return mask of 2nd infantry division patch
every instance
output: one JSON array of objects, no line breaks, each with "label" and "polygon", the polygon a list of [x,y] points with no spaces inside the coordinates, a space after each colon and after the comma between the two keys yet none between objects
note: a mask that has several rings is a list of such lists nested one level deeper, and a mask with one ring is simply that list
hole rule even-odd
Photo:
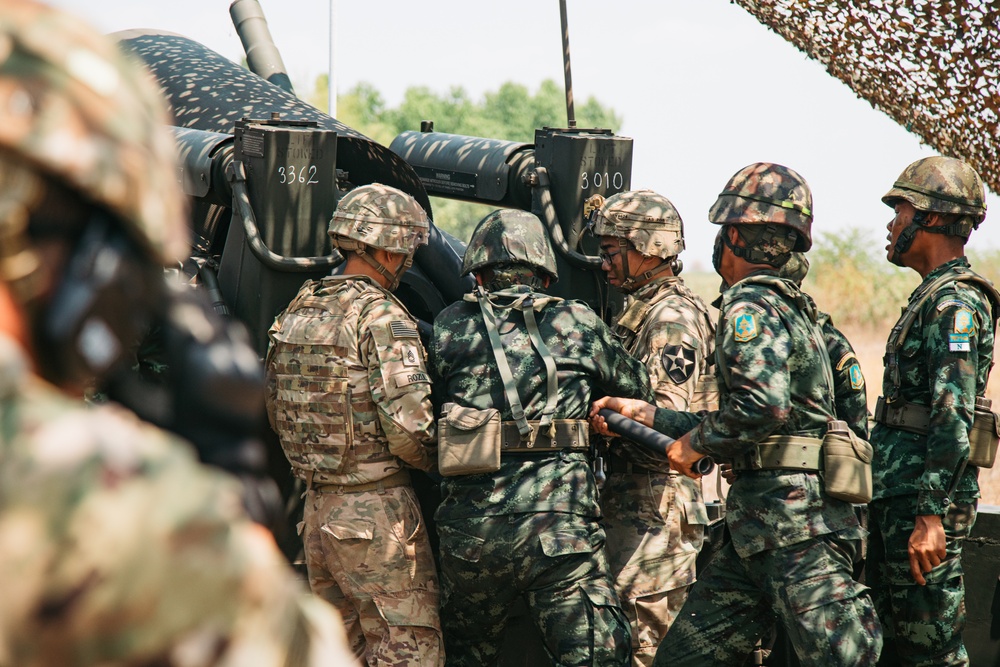
[{"label": "2nd infantry division patch", "polygon": [[758,336],[759,332],[754,315],[748,312],[744,312],[733,318],[734,338],[735,342],[746,342],[751,340]]},{"label": "2nd infantry division patch", "polygon": [[674,383],[678,385],[682,384],[690,378],[696,366],[696,358],[695,351],[682,345],[674,345],[668,344],[663,347],[661,354],[661,363],[668,378]]}]

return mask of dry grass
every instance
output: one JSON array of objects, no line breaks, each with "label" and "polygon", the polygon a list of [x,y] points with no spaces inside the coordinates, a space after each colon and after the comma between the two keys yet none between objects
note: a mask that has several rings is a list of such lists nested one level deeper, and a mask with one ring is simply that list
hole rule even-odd
[{"label": "dry grass", "polygon": [[[886,262],[882,254],[883,243],[873,241],[868,235],[855,231],[841,237],[822,237],[809,255],[812,265],[810,273],[804,283],[804,289],[814,297],[820,309],[828,312],[855,348],[866,379],[869,408],[872,412],[881,390],[885,341],[911,291],[919,284],[919,276],[913,271],[898,269]],[[720,281],[715,273],[684,273],[685,282],[708,303],[717,298]],[[1000,463],[993,468],[981,470],[979,478],[982,494],[981,504],[1000,505]],[[1000,278],[1000,250],[970,256],[973,267],[995,282]],[[994,374],[987,391],[987,397],[993,400],[994,406],[1000,406],[1000,381]]]}]

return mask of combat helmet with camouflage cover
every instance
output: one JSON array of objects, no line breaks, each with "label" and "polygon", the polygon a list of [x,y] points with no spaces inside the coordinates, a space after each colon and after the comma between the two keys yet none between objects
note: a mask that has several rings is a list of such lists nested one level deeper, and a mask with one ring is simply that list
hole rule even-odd
[{"label": "combat helmet with camouflage cover", "polygon": [[601,206],[594,211],[591,223],[591,231],[596,236],[611,236],[627,240],[643,255],[667,259],[677,256],[684,248],[683,223],[677,210],[667,198],[651,190],[639,190],[619,193],[607,198]]},{"label": "combat helmet with camouflage cover", "polygon": [[[620,289],[628,293],[647,283],[657,275],[671,269],[674,275],[679,274],[682,266],[677,256],[684,248],[683,223],[677,210],[667,198],[651,190],[638,190],[615,194],[605,200],[598,194],[587,201],[597,205],[591,215],[589,229],[595,236],[618,238],[622,276]],[[668,260],[647,271],[637,275],[632,274],[628,253],[631,247],[644,256]]]},{"label": "combat helmet with camouflage cover", "polygon": [[[330,221],[328,232],[335,247],[355,252],[390,281],[389,290],[394,290],[405,272],[412,264],[413,255],[419,247],[428,244],[429,220],[427,214],[414,198],[401,190],[383,184],[373,183],[355,188],[342,197]],[[395,273],[391,272],[365,250],[370,247],[406,256],[404,263]]]},{"label": "combat helmet with camouflage cover", "polygon": [[510,209],[500,209],[491,213],[479,222],[473,233],[463,259],[462,274],[466,275],[487,268],[494,268],[514,264],[527,265],[547,275],[553,282],[558,279],[555,256],[544,225],[538,217],[526,211]]},{"label": "combat helmet with camouflage cover", "polygon": [[709,211],[709,220],[716,224],[764,225],[768,224],[789,227],[797,232],[797,238],[792,251],[806,251],[812,246],[811,225],[813,220],[811,191],[804,178],[792,169],[778,164],[761,162],[749,165],[736,173],[726,185]]},{"label": "combat helmet with camouflage cover", "polygon": [[30,279],[39,266],[26,238],[27,216],[45,195],[45,183],[53,183],[111,212],[134,242],[162,265],[174,263],[186,256],[190,243],[184,198],[177,176],[177,155],[163,100],[143,69],[131,62],[111,42],[67,14],[30,1],[6,2],[0,17],[0,186],[0,275],[26,296],[31,296]]}]

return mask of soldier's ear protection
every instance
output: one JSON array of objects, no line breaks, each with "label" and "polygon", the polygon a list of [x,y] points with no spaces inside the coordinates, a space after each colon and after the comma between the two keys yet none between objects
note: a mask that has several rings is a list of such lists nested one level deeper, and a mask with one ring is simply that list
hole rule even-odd
[{"label": "soldier's ear protection", "polygon": [[77,236],[70,241],[69,257],[53,291],[34,313],[34,342],[42,376],[57,385],[88,384],[93,379],[102,377],[123,360],[142,334],[147,330],[157,304],[162,302],[163,279],[162,268],[145,259],[145,255],[126,234],[123,226],[104,210],[93,207]]}]

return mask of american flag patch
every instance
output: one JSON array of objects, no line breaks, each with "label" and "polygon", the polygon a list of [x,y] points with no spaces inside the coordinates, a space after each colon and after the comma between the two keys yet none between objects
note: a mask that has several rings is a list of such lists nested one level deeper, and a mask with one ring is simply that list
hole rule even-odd
[{"label": "american flag patch", "polygon": [[399,320],[397,321],[391,321],[389,326],[392,337],[396,339],[411,338],[418,338],[418,334],[417,329],[414,323],[407,321]]}]

